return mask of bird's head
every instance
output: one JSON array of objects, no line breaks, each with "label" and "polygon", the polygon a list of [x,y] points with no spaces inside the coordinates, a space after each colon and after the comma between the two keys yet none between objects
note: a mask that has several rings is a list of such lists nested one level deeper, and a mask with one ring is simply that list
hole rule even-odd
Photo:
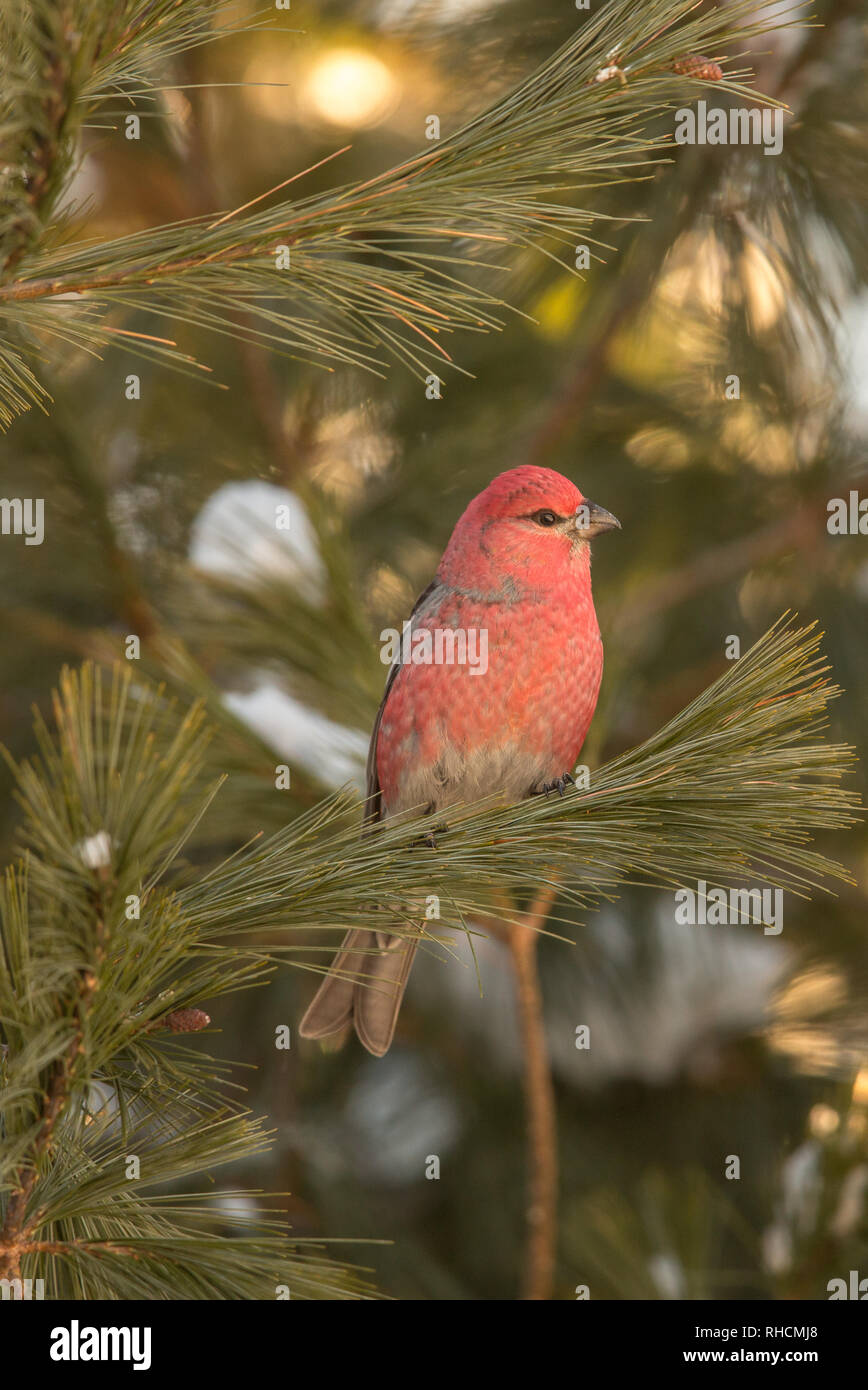
[{"label": "bird's head", "polygon": [[545,587],[546,576],[553,580],[574,564],[587,568],[589,561],[589,542],[595,536],[621,525],[609,511],[585,498],[573,482],[553,470],[529,465],[512,469],[497,476],[469,505],[457,523],[440,568],[441,577],[452,583],[466,583],[477,573],[514,575],[517,579],[522,577],[533,587]]}]

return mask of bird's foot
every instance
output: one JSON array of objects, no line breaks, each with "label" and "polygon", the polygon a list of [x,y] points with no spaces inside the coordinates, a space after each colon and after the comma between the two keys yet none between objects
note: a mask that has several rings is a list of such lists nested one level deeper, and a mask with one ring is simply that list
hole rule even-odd
[{"label": "bird's foot", "polygon": [[449,826],[445,823],[441,823],[424,833],[423,835],[411,842],[410,848],[417,847],[425,847],[437,850],[437,836],[445,833],[449,830]]},{"label": "bird's foot", "polygon": [[551,782],[542,785],[540,792],[548,797],[553,792],[557,792],[559,796],[563,797],[565,793],[565,789],[568,784],[575,785],[574,778],[569,772],[565,772],[561,777]]}]

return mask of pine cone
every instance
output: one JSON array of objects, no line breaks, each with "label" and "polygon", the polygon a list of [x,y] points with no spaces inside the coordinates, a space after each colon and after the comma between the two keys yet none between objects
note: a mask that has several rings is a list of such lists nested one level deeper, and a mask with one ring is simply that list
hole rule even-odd
[{"label": "pine cone", "polygon": [[160,1021],[161,1025],[176,1033],[182,1033],[200,1031],[209,1025],[211,1020],[207,1013],[197,1008],[187,1008],[167,1014]]},{"label": "pine cone", "polygon": [[676,74],[694,77],[708,81],[720,81],[723,77],[722,69],[718,64],[700,55],[687,55],[674,61],[671,68]]}]

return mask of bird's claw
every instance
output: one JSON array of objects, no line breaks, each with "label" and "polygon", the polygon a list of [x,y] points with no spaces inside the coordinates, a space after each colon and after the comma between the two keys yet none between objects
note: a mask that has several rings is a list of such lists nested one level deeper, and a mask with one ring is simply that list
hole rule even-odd
[{"label": "bird's claw", "polygon": [[563,797],[565,793],[565,788],[568,784],[575,785],[574,778],[569,772],[565,772],[561,777],[549,783],[543,784],[541,791],[548,797],[551,793],[556,791],[559,796]]},{"label": "bird's claw", "polygon": [[424,847],[437,850],[437,836],[446,833],[450,827],[445,823],[441,823],[426,832],[417,839],[411,842],[410,848],[417,847]]}]

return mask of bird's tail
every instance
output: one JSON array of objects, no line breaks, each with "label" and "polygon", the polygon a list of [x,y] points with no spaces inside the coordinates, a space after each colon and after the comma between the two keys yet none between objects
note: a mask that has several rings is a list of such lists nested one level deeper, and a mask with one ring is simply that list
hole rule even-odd
[{"label": "bird's tail", "polygon": [[360,1040],[367,1050],[378,1057],[384,1055],[391,1045],[403,997],[418,942],[373,931],[353,929],[349,931],[325,978],[306,1012],[299,1028],[300,1035],[313,1039],[322,1039],[346,1031],[352,1022]]}]

